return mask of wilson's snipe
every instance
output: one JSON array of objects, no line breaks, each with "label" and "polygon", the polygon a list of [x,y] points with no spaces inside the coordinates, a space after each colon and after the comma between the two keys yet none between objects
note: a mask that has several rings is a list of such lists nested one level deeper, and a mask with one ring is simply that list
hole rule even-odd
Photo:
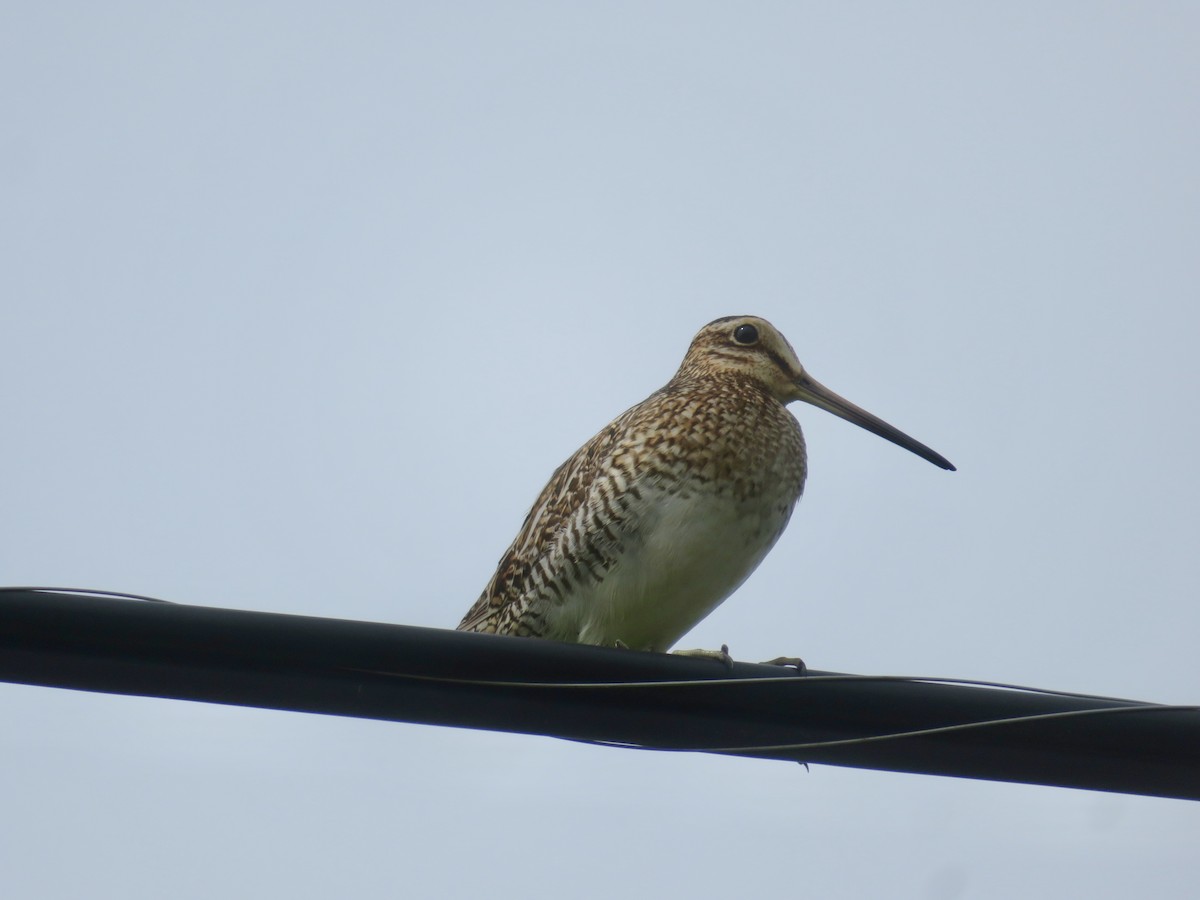
[{"label": "wilson's snipe", "polygon": [[806,373],[786,339],[761,317],[739,316],[715,320],[698,332],[671,382],[611,422],[555,471],[484,591],[457,628],[461,630],[537,637],[664,652],[733,592],[760,563],[784,529],[804,486],[807,454],[800,426],[784,405],[798,399],[825,409],[905,448],[944,469],[955,469],[947,459],[820,385]]}]

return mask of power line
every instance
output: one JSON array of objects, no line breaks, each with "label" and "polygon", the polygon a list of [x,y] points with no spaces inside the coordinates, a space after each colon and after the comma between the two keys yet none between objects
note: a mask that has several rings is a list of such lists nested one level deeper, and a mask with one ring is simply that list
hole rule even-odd
[{"label": "power line", "polygon": [[710,660],[415,627],[160,603],[60,590],[0,588],[0,680],[34,685],[543,735],[600,744],[665,751],[693,751],[1174,797],[1200,800],[1200,713],[1194,708],[951,680],[846,675],[740,663],[727,667]]}]

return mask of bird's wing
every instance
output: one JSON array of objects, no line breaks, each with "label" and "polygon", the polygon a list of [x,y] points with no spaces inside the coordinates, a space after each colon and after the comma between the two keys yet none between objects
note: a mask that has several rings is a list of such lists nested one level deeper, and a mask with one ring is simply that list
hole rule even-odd
[{"label": "bird's wing", "polygon": [[499,562],[492,579],[458,626],[458,630],[540,635],[540,611],[534,608],[537,598],[561,599],[563,591],[580,578],[598,579],[630,523],[622,520],[630,510],[630,502],[619,497],[617,481],[622,479],[619,454],[614,455],[628,419],[634,408],[601,431],[556,469],[529,512],[518,535]]}]

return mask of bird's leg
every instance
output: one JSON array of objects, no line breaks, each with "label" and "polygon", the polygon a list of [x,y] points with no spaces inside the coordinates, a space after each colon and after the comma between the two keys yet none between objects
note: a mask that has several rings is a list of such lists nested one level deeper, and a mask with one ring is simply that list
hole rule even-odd
[{"label": "bird's leg", "polygon": [[[686,650],[677,650],[671,651],[672,655],[694,658],[710,659],[721,662],[728,668],[732,668],[733,660],[728,651],[728,644],[723,644],[719,650],[698,649]],[[630,649],[628,645],[620,639],[615,639],[614,646],[618,649]],[[802,667],[802,661],[798,661]]]},{"label": "bird's leg", "polygon": [[773,665],[787,667],[793,667],[801,674],[805,674],[807,670],[804,660],[798,657],[788,657],[782,656],[770,660],[764,661],[759,664],[766,665]]},{"label": "bird's leg", "polygon": [[732,668],[733,660],[728,651],[728,645],[723,644],[719,650],[696,649],[690,650],[678,650],[672,651],[672,655],[677,655],[694,658],[712,659],[721,662],[728,668]]}]

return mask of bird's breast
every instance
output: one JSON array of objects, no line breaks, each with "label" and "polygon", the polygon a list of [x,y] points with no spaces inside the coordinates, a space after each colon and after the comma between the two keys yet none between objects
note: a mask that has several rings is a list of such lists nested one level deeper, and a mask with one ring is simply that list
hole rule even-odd
[{"label": "bird's breast", "polygon": [[694,465],[676,479],[646,478],[638,485],[638,508],[630,511],[638,529],[626,535],[624,548],[602,581],[575,599],[575,609],[563,609],[563,619],[581,642],[611,645],[619,641],[632,648],[665,651],[726,598],[753,572],[783,532],[802,487],[803,473],[793,458],[788,466],[759,466],[753,473],[753,484],[739,483],[719,466]]}]

